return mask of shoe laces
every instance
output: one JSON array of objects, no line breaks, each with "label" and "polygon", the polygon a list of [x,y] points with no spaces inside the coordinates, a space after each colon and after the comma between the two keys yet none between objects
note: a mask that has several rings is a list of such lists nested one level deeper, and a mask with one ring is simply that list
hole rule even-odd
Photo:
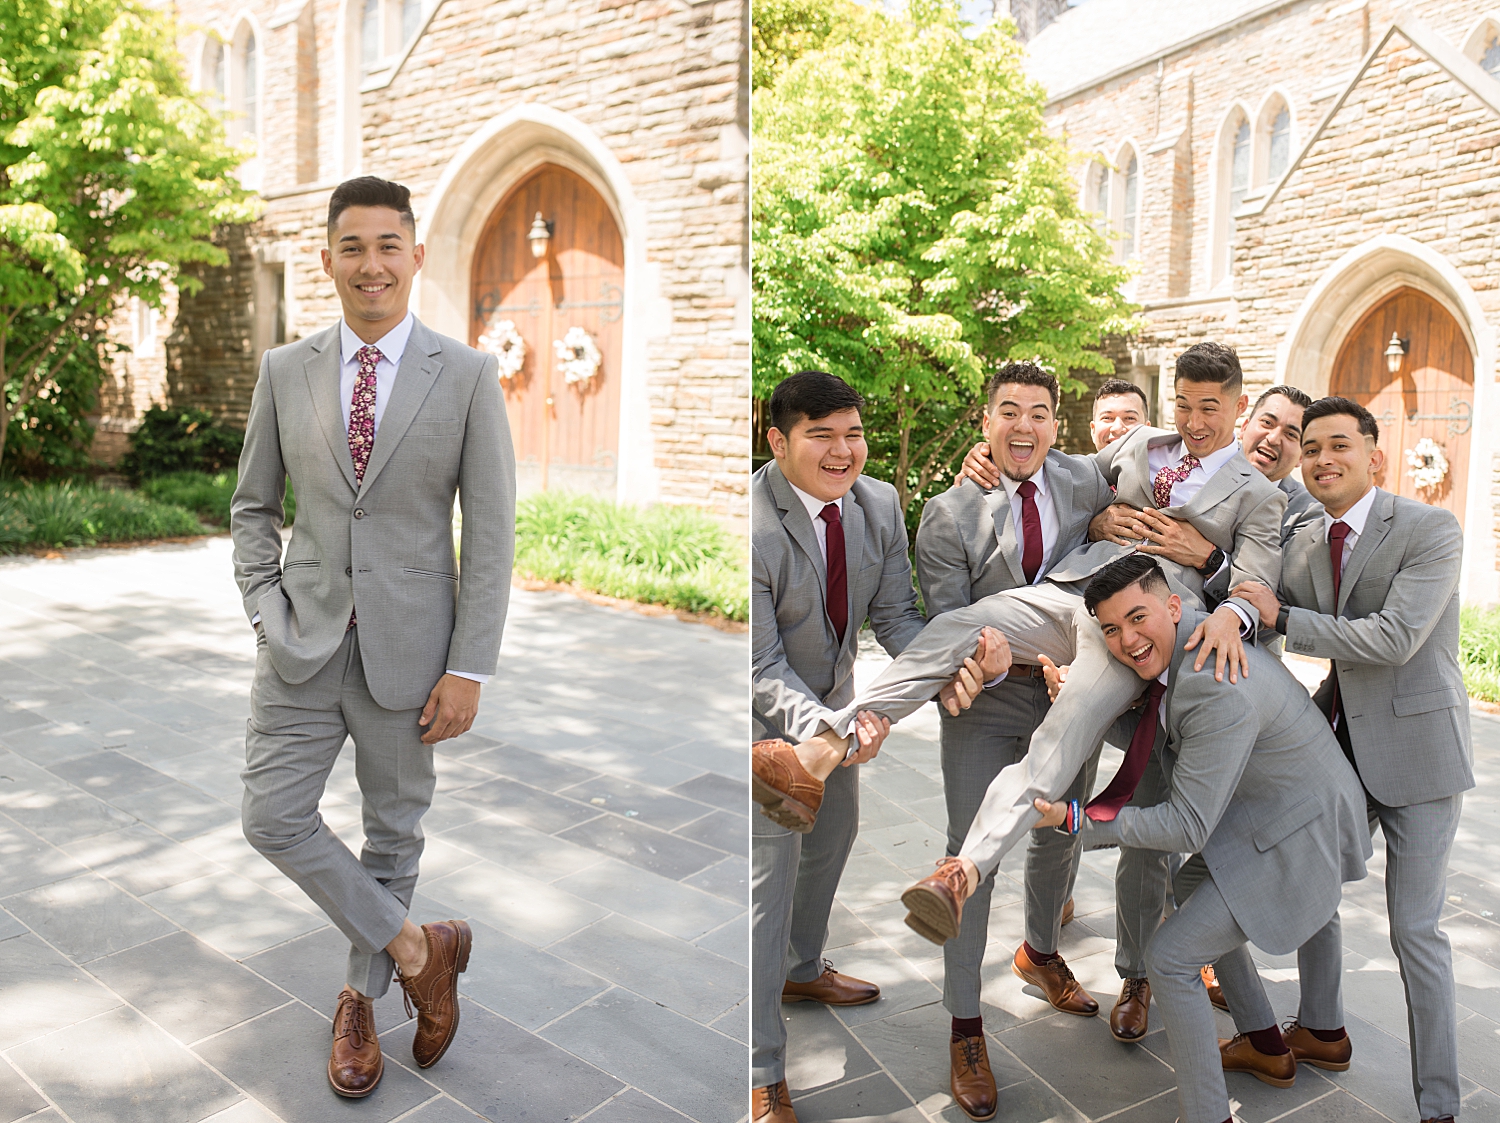
[{"label": "shoe laces", "polygon": [[1044,967],[1056,974],[1062,982],[1076,982],[1076,978],[1064,959],[1060,955],[1046,963]]},{"label": "shoe laces", "polygon": [[985,1058],[985,1048],[983,1036],[964,1037],[960,1043],[964,1069],[968,1072],[977,1072],[981,1061]]},{"label": "shoe laces", "polygon": [[1121,1002],[1141,999],[1141,992],[1148,986],[1148,980],[1144,978],[1129,978],[1124,981],[1121,997]]},{"label": "shoe laces", "polygon": [[770,1112],[775,1112],[782,1108],[791,1106],[785,1080],[767,1087],[767,1106]]},{"label": "shoe laces", "polygon": [[1284,1036],[1288,1036],[1296,1032],[1300,1027],[1300,1020],[1296,1017],[1292,1017],[1283,1022],[1281,1026],[1281,1030]]},{"label": "shoe laces", "polygon": [[374,1038],[366,1005],[351,994],[341,995],[336,1015],[335,1033],[336,1039],[352,1038],[352,1048],[361,1049],[365,1042]]}]

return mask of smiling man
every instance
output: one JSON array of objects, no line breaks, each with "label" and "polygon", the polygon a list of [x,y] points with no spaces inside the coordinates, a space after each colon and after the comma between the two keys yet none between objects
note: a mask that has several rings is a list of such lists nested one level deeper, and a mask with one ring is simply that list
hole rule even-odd
[{"label": "smiling man", "polygon": [[[1038,800],[1039,823],[1080,835],[1085,849],[1120,846],[1194,854],[1176,879],[1178,910],[1158,927],[1146,950],[1146,969],[1167,1030],[1183,1123],[1231,1123],[1231,1114],[1223,1070],[1245,1070],[1278,1087],[1293,1084],[1297,1064],[1283,1041],[1246,943],[1273,955],[1287,954],[1336,927],[1343,882],[1363,878],[1371,848],[1364,822],[1364,792],[1306,691],[1275,657],[1255,647],[1246,652],[1253,684],[1237,686],[1193,667],[1184,646],[1202,614],[1187,611],[1156,561],[1138,553],[1107,566],[1090,583],[1084,598],[1113,660],[1149,686],[1141,712],[1125,716],[1119,738],[1129,745],[1119,772],[1088,805]],[[1215,962],[1239,1032],[1230,1040],[1218,1040],[1208,995],[1199,981],[1200,964]],[[1154,762],[1171,784],[1168,797],[1146,808],[1129,804],[1148,763]]]},{"label": "smiling man", "polygon": [[[513,559],[515,464],[494,358],[430,331],[407,310],[412,282],[423,261],[407,188],[372,176],[339,184],[330,197],[323,264],[343,304],[340,323],[264,355],[252,402],[231,513],[236,578],[256,636],[257,660],[247,732],[243,828],[248,841],[320,906],[351,942],[345,987],[338,997],[327,1076],[338,1095],[357,1099],[374,1091],[384,1072],[371,1001],[387,992],[394,969],[419,1019],[412,1054],[422,1068],[437,1063],[458,1026],[457,979],[470,957],[470,926],[459,920],[416,925],[408,916],[423,847],[421,821],[434,793],[433,744],[467,731],[476,715],[481,686],[496,669]],[[318,814],[319,800],[346,738],[353,738],[365,842],[357,859]],[[298,517],[283,556],[284,499],[289,482],[295,490]],[[464,509],[461,576],[454,553],[452,517],[456,493]]]}]

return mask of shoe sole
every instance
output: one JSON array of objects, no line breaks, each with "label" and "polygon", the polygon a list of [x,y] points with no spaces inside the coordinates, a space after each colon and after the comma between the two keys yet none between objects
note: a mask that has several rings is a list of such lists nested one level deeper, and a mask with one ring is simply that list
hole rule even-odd
[{"label": "shoe sole", "polygon": [[1146,1030],[1136,1037],[1125,1037],[1116,1032],[1112,1024],[1110,1030],[1111,1036],[1119,1042],[1127,1044],[1140,1044],[1148,1034]]},{"label": "shoe sole", "polygon": [[466,971],[472,945],[472,933],[469,925],[463,921],[455,921],[454,924],[460,933],[459,947],[455,970],[451,987],[451,998],[453,1009],[453,1021],[448,1035],[442,1046],[432,1058],[425,1062],[418,1061],[419,1068],[429,1068],[437,1063],[443,1056],[456,1038],[460,1020],[460,1008],[458,998],[458,976]]},{"label": "shoe sole", "polygon": [[[903,893],[901,901],[911,915],[907,919],[908,925],[934,943],[942,944],[958,935],[957,926],[947,903],[934,892],[913,885]],[[925,927],[919,927],[911,922],[915,919]]]},{"label": "shoe sole", "polygon": [[879,1000],[881,994],[877,993],[869,998],[847,1001],[837,1001],[822,999],[804,995],[782,995],[781,1002],[785,1004],[807,1001],[817,1002],[829,1007],[850,1007],[866,1005]]},{"label": "shoe sole", "polygon": [[1296,1056],[1298,1065],[1307,1065],[1329,1071],[1343,1072],[1350,1068],[1351,1062],[1347,1061],[1340,1063]]},{"label": "shoe sole", "polygon": [[359,1099],[368,1096],[377,1089],[383,1077],[383,1055],[374,1081],[368,1088],[362,1091],[346,1091],[340,1088],[333,1080],[331,1073],[329,1075],[329,1082],[332,1089],[340,1097],[348,1099]]},{"label": "shoe sole", "polygon": [[1279,1088],[1288,1088],[1293,1086],[1295,1082],[1295,1074],[1290,1078],[1279,1078],[1270,1076],[1249,1068],[1234,1068],[1224,1067],[1223,1072],[1241,1072],[1252,1076],[1264,1083]]},{"label": "shoe sole", "polygon": [[816,813],[805,804],[780,792],[752,773],[752,796],[766,817],[784,828],[803,834],[810,832],[816,824]]},{"label": "shoe sole", "polygon": [[[1075,1010],[1060,1006],[1044,997],[1051,1007],[1061,1012],[1082,1017],[1097,1017],[1099,1012],[1097,1006],[1093,1011]],[[1045,997],[1046,990],[1038,981],[1027,976],[1017,967],[1013,961],[1011,965],[1013,975],[1024,982],[1038,987]]]},{"label": "shoe sole", "polygon": [[905,919],[906,925],[920,936],[940,946],[945,943],[947,938],[914,915],[909,912]]},{"label": "shoe sole", "polygon": [[1210,1000],[1211,1006],[1225,1013],[1229,1013],[1229,1009],[1227,1002],[1223,1003],[1215,1002],[1211,999]]}]

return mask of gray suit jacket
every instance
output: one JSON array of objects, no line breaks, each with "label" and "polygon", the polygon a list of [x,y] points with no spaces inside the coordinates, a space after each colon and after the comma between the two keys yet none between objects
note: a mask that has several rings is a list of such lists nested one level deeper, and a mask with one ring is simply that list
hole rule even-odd
[{"label": "gray suit jacket", "polygon": [[1291,953],[1326,924],[1339,907],[1343,882],[1362,878],[1372,851],[1363,791],[1327,723],[1301,685],[1272,654],[1247,647],[1251,678],[1239,685],[1214,680],[1212,664],[1195,673],[1182,648],[1202,614],[1185,612],[1179,627],[1164,702],[1167,744],[1160,760],[1172,783],[1169,800],[1149,807],[1125,806],[1111,823],[1084,819],[1083,844],[1091,848],[1115,845],[1162,851],[1201,852],[1233,916],[1250,940],[1271,954]]},{"label": "gray suit jacket", "polygon": [[[1300,482],[1287,477],[1275,485],[1286,496],[1287,504],[1281,526],[1281,546],[1283,553],[1296,531],[1309,522],[1321,520],[1324,510]],[[1207,605],[1211,610],[1224,602],[1229,592],[1232,566],[1226,565],[1203,586]],[[1259,641],[1277,651],[1281,650],[1281,637],[1270,627],[1275,621],[1263,622]]]},{"label": "gray suit jacket", "polygon": [[[986,596],[1025,585],[1020,537],[1014,524],[1008,492],[1002,485],[988,492],[968,479],[927,501],[916,539],[916,568],[929,618],[973,603]],[[1050,560],[1054,566],[1085,542],[1089,521],[1115,499],[1093,459],[1063,454],[1054,449],[1048,453],[1043,470],[1060,527]]]},{"label": "gray suit jacket", "polygon": [[[1403,806],[1457,794],[1474,786],[1467,694],[1458,660],[1462,530],[1451,512],[1379,490],[1364,530],[1344,567],[1338,606],[1333,603],[1332,566],[1322,518],[1301,528],[1288,546],[1282,577],[1281,596],[1288,605],[1287,647],[1291,652],[1332,659],[1359,774],[1370,793],[1388,806]],[[1332,675],[1315,695],[1326,711],[1334,684]]]},{"label": "gray suit jacket", "polygon": [[753,724],[756,739],[781,736],[795,743],[813,735],[854,697],[853,669],[860,627],[868,617],[878,641],[892,655],[898,654],[925,625],[915,605],[905,525],[893,486],[861,475],[845,496],[842,513],[849,606],[846,634],[839,642],[825,610],[827,572],[809,514],[773,460],[752,476],[752,634]]},{"label": "gray suit jacket", "polygon": [[[1284,494],[1251,465],[1238,449],[1233,457],[1215,473],[1187,505],[1162,509],[1165,514],[1190,522],[1202,535],[1229,556],[1229,588],[1247,579],[1261,580],[1274,590],[1280,575],[1280,526],[1286,502]],[[1176,432],[1140,426],[1095,455],[1105,479],[1116,488],[1116,501],[1140,508],[1155,507],[1148,456],[1149,447],[1181,440]],[[1133,549],[1110,542],[1094,542],[1052,571],[1052,580],[1083,580]],[[1204,581],[1197,571],[1162,558],[1157,558],[1167,575],[1191,594],[1204,602]],[[1257,619],[1254,608],[1246,601],[1235,601],[1253,621]]]},{"label": "gray suit jacket", "polygon": [[[309,680],[337,650],[356,607],[363,666],[372,698],[385,709],[420,707],[446,669],[489,675],[496,669],[514,552],[515,466],[495,358],[434,333],[415,322],[380,423],[362,484],[357,490],[340,395],[339,325],[265,354],[254,393],[231,511],[236,576],[248,617],[260,613],[272,665],[285,681],[295,684]],[[284,560],[280,534],[287,480],[295,489],[298,514]],[[455,492],[463,501],[462,580],[453,551],[452,518]]]}]

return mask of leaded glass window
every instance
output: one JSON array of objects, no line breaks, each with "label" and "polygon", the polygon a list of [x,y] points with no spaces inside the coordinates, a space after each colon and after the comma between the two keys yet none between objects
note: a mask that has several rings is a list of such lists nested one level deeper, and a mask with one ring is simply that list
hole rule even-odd
[{"label": "leaded glass window", "polygon": [[1283,106],[1272,122],[1270,136],[1268,167],[1268,179],[1273,182],[1279,179],[1288,166],[1290,154],[1290,117],[1288,108]]},{"label": "leaded glass window", "polygon": [[1138,162],[1133,151],[1124,174],[1124,197],[1122,221],[1122,242],[1121,247],[1122,257],[1127,260],[1135,255],[1136,239],[1138,184]]}]

